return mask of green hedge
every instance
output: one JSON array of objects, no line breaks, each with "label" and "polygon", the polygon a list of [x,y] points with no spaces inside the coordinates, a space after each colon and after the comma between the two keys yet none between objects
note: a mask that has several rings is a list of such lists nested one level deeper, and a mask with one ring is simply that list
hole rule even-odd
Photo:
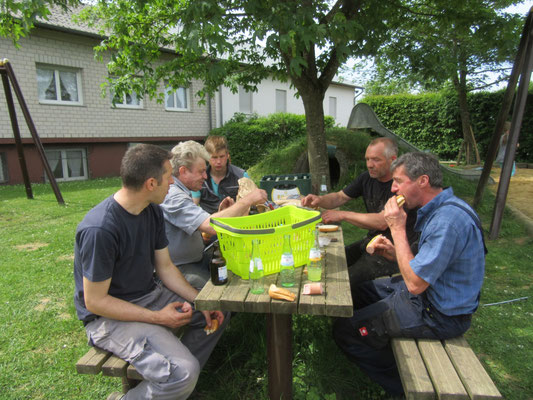
[{"label": "green hedge", "polygon": [[[294,139],[298,137],[304,137],[306,134],[306,123],[304,115],[300,115],[285,113],[278,113],[272,114],[266,117],[261,117],[255,114],[251,116],[247,116],[243,114],[238,113],[222,127],[211,130],[210,135],[215,135],[226,136],[231,155],[232,163],[242,168],[246,169],[260,161],[263,156],[267,154],[269,150],[276,148],[281,148]],[[334,119],[326,115],[325,120],[326,129],[334,125]]]},{"label": "green hedge", "polygon": [[[369,96],[362,101],[371,106],[385,127],[412,143],[423,150],[430,150],[443,159],[453,160],[457,157],[461,143],[462,135],[461,125],[456,97],[454,93],[431,93],[433,94],[381,96]],[[496,119],[500,109],[504,91],[496,92],[482,92],[469,94],[468,99],[470,109],[472,125],[482,160],[486,155],[493,131]],[[533,162],[533,95],[530,91],[526,105],[516,159],[522,162]]]}]

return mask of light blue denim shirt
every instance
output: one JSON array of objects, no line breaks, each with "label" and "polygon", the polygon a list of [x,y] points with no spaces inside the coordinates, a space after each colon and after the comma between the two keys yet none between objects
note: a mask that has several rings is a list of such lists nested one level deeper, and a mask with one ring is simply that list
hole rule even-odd
[{"label": "light blue denim shirt", "polygon": [[450,204],[440,206],[446,202],[459,203],[471,210],[469,205],[455,196],[451,188],[446,188],[418,211],[415,231],[421,232],[418,254],[410,261],[410,265],[416,275],[425,280],[430,285],[426,291],[427,298],[436,309],[449,316],[474,313],[479,303],[479,296],[483,281],[485,262],[485,255],[482,234],[472,217],[465,211],[458,207]]}]

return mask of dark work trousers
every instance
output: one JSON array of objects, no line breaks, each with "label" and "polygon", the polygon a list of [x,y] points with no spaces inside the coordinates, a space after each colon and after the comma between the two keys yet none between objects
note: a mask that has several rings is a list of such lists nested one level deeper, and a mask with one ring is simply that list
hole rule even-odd
[{"label": "dark work trousers", "polygon": [[350,318],[340,318],[334,321],[333,334],[336,343],[351,361],[355,362],[370,378],[379,384],[391,395],[401,395],[403,390],[389,338],[396,337],[444,339],[460,336],[470,327],[471,315],[455,316],[446,316],[435,309],[427,300],[425,295],[413,295],[409,293],[401,276],[396,276],[391,278],[384,278],[362,283],[352,290],[354,303],[354,316]]},{"label": "dark work trousers", "polygon": [[398,266],[395,261],[390,261],[381,256],[375,255],[371,255],[366,252],[366,246],[370,240],[366,237],[363,239],[353,243],[345,247],[345,250],[351,287],[353,288],[357,285],[363,282],[386,276],[391,276],[399,272]]}]

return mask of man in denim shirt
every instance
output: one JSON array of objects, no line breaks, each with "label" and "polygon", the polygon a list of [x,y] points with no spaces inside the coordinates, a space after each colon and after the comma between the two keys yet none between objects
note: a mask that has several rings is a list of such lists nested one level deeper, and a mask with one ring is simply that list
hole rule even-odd
[{"label": "man in denim shirt", "polygon": [[[391,394],[401,395],[403,390],[389,339],[395,337],[445,339],[462,335],[470,326],[472,313],[477,309],[484,273],[485,257],[483,237],[479,217],[465,202],[454,196],[451,188],[443,189],[440,165],[435,157],[426,153],[407,153],[398,158],[391,166],[393,177],[392,192],[405,197],[405,205],[401,209],[393,197],[385,204],[384,215],[391,232],[394,243],[382,236],[375,246],[379,254],[397,261],[401,276],[370,281],[359,285],[354,291],[354,314],[352,318],[338,319],[334,326],[334,336],[339,347],[371,377]],[[421,232],[418,253],[414,255],[408,243],[405,226],[406,216],[404,208],[411,209],[419,206],[415,230]]]}]

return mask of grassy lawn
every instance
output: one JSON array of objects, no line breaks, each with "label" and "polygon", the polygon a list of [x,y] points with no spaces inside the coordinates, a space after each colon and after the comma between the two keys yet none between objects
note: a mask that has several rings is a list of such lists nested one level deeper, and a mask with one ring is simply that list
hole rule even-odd
[{"label": "grassy lawn", "polygon": [[[66,206],[58,206],[49,185],[33,185],[35,200],[26,200],[24,186],[0,186],[0,327],[0,399],[104,399],[112,391],[120,390],[120,381],[114,378],[76,374],[74,364],[88,349],[83,327],[76,317],[72,299],[74,286],[72,269],[74,233],[77,225],[89,209],[118,189],[120,182],[117,178],[60,184]],[[487,243],[489,250],[485,283],[482,295],[482,304],[498,302],[528,296],[528,300],[480,308],[473,319],[473,325],[466,337],[506,399],[533,399],[533,306],[532,289],[533,241],[515,219],[506,212],[500,238]],[[296,316],[294,320],[294,399],[380,399],[383,395],[381,389],[373,384],[338,351],[331,338],[331,321],[324,317]],[[241,313],[236,315],[201,375],[194,399],[266,399],[265,316]],[[457,193],[469,201],[476,188],[470,183],[448,178]],[[486,231],[490,223],[492,201],[488,198],[480,211]],[[360,237],[364,232],[344,225],[346,243]],[[358,201],[349,206],[355,209],[362,207]]]}]

